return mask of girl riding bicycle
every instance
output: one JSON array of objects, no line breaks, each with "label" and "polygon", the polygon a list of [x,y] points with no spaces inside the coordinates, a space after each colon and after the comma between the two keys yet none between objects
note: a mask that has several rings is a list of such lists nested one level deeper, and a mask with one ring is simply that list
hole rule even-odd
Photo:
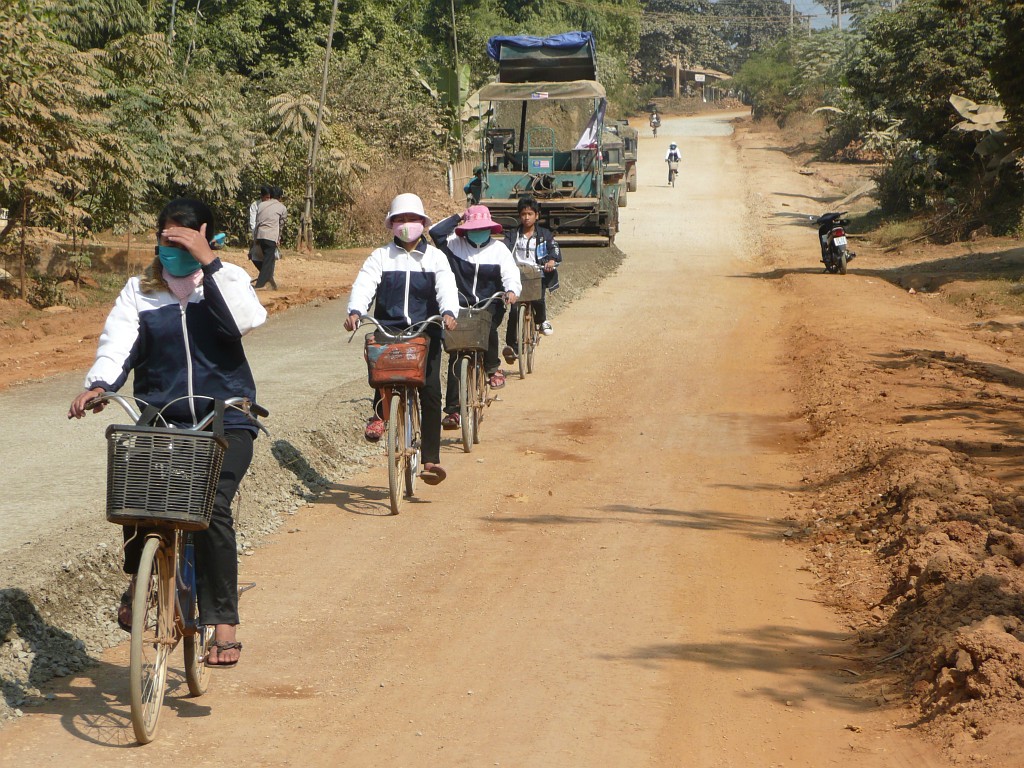
[{"label": "girl riding bicycle", "polygon": [[[464,214],[455,214],[443,220],[430,229],[430,236],[447,257],[454,274],[461,305],[470,306],[488,298],[495,293],[505,291],[508,303],[514,303],[521,290],[521,279],[511,253],[503,242],[492,237],[503,232],[501,224],[492,220],[489,209],[481,204],[468,207]],[[504,304],[491,304],[492,319],[488,350],[483,358],[490,388],[497,389],[505,386],[505,374],[501,371],[498,350],[498,329],[504,314]],[[450,356],[443,422],[445,429],[458,429],[460,425],[457,376],[455,370],[455,356]]]},{"label": "girl riding bicycle", "polygon": [[[203,396],[223,400],[240,395],[255,402],[255,384],[242,345],[242,336],[265,322],[267,314],[257,298],[245,269],[221,261],[210,248],[214,219],[209,207],[197,200],[177,199],[167,204],[158,216],[156,257],[142,276],[131,278],[118,297],[101,334],[95,362],[85,378],[85,390],[73,400],[67,417],[82,418],[91,399],[107,391],[117,391],[134,372],[134,397],[159,409],[177,399],[163,414],[171,424],[182,426],[194,425],[214,407],[210,400],[191,398]],[[243,645],[235,640],[238,618],[237,553],[231,506],[236,490],[251,462],[257,427],[241,412],[229,409],[224,416],[227,449],[218,483],[210,528],[195,533],[199,618],[201,624],[215,627],[214,642],[205,664],[214,667],[235,667]],[[125,526],[125,573],[135,574],[146,532]],[[118,612],[118,625],[130,632],[132,587],[122,597]]]},{"label": "girl riding bicycle", "polygon": [[[459,306],[455,278],[444,254],[428,243],[422,232],[432,222],[425,213],[421,199],[411,192],[395,196],[384,224],[393,234],[393,241],[373,251],[365,262],[353,284],[344,327],[351,332],[358,327],[360,318],[375,300],[374,318],[387,328],[404,329],[441,313],[446,329],[454,330]],[[447,476],[440,464],[441,399],[440,367],[441,363],[441,329],[432,326],[426,332],[430,340],[426,372],[426,383],[420,391],[423,470],[420,476],[428,484],[438,484]],[[368,441],[379,441],[385,430],[379,391],[374,390],[373,413],[363,434]]]}]

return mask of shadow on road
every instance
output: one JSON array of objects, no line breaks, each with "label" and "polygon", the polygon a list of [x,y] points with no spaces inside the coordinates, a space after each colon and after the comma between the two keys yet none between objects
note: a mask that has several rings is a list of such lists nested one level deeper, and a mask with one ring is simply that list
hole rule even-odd
[{"label": "shadow on road", "polygon": [[[0,680],[0,691],[7,706],[21,711],[24,718],[43,716],[58,716],[64,729],[79,739],[95,744],[121,748],[136,745],[130,717],[127,666],[98,661],[87,654],[81,641],[46,622],[23,590],[14,588],[0,590],[0,637],[7,638],[2,650],[11,657],[2,661],[3,676]],[[164,717],[202,717],[210,714],[210,708],[190,699],[183,669],[172,665],[182,660],[179,654],[172,662],[168,675]],[[18,667],[26,674],[18,674]]]},{"label": "shadow on road", "polygon": [[754,539],[778,539],[788,527],[780,522],[754,518],[748,515],[711,510],[696,510],[688,511],[654,507],[642,507],[620,504],[602,506],[599,511],[606,514],[590,516],[576,515],[490,516],[486,518],[489,522],[522,525],[645,524],[702,531],[729,531]]},{"label": "shadow on road", "polygon": [[840,710],[855,712],[877,709],[877,700],[856,696],[855,691],[843,691],[844,682],[862,683],[871,678],[881,658],[872,658],[853,645],[854,637],[846,633],[810,631],[795,625],[763,625],[710,643],[664,643],[638,647],[626,655],[603,655],[598,658],[612,662],[629,661],[644,667],[650,667],[679,662],[702,665],[740,678],[745,671],[776,675],[779,679],[778,684],[753,686],[745,690],[745,696],[766,698],[786,707],[809,710],[823,703]]}]

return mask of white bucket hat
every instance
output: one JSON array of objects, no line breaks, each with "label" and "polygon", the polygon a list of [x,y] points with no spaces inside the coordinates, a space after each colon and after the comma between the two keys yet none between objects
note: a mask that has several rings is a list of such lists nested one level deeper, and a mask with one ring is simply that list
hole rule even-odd
[{"label": "white bucket hat", "polygon": [[413,193],[403,193],[398,195],[392,200],[390,208],[385,220],[385,228],[390,229],[393,217],[403,214],[414,214],[423,218],[425,223],[425,226],[429,228],[432,224],[430,217],[426,215],[421,198],[417,195]]}]

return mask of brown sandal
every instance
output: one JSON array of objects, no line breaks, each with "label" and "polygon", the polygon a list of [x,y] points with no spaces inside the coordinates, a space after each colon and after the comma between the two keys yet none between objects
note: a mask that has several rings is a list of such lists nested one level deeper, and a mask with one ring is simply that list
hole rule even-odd
[{"label": "brown sandal", "polygon": [[[211,645],[216,648],[218,652],[218,660],[222,651],[237,649],[240,653],[243,647],[242,643],[233,641],[229,642],[219,641],[215,641]],[[206,666],[214,668],[228,669],[237,666],[238,660],[229,663],[213,662],[209,661],[209,653],[205,661]]]},{"label": "brown sandal", "polygon": [[447,474],[445,470],[438,464],[431,463],[424,465],[419,477],[428,485],[434,486],[440,484],[446,478]]}]

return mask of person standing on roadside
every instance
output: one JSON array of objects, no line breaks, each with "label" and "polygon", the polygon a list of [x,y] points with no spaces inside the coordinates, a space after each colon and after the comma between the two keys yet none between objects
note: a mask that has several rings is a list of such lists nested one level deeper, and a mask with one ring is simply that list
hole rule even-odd
[{"label": "person standing on roadside", "polygon": [[[546,315],[546,291],[558,289],[557,265],[561,262],[561,253],[551,230],[539,225],[540,205],[533,197],[522,197],[518,202],[517,207],[520,225],[505,232],[504,241],[518,265],[524,265],[544,271],[541,286],[542,294],[540,299],[532,302],[534,320],[544,335],[552,335],[553,329]],[[521,352],[518,348],[519,317],[517,312],[510,312],[506,330],[506,343],[501,354],[508,365],[514,364]]]},{"label": "person standing on roadside", "polygon": [[[449,330],[455,329],[459,303],[455,279],[445,255],[427,242],[423,234],[432,221],[425,213],[421,199],[413,193],[403,193],[393,198],[384,226],[394,235],[392,241],[373,251],[364,263],[353,284],[344,326],[347,331],[356,331],[361,316],[374,304],[374,318],[388,330],[402,330],[438,314],[442,314],[444,327]],[[425,386],[420,391],[423,469],[420,476],[426,484],[435,485],[446,479],[446,472],[440,464],[441,400],[440,372],[442,352],[442,331],[433,325],[424,330],[429,339]],[[373,413],[365,429],[364,437],[371,442],[379,441],[385,432],[380,391],[374,390]]]},{"label": "person standing on roadside", "polygon": [[261,200],[257,210],[254,231],[254,239],[261,249],[262,261],[259,267],[260,272],[255,285],[257,289],[264,288],[268,283],[272,289],[277,290],[277,285],[274,276],[282,229],[287,216],[287,209],[278,197],[281,193],[280,187],[271,187],[270,197]]},{"label": "person standing on roadside", "polygon": [[258,198],[252,202],[249,208],[249,229],[251,237],[251,244],[248,255],[249,258],[253,263],[257,271],[257,277],[261,269],[264,261],[262,248],[256,238],[256,224],[259,205],[263,202],[272,198],[272,188],[265,184],[260,187]]},{"label": "person standing on roadside", "polygon": [[[468,207],[464,214],[455,214],[443,220],[430,229],[430,236],[447,257],[455,277],[461,305],[468,306],[489,298],[495,294],[504,291],[507,303],[514,304],[521,290],[521,278],[511,253],[504,242],[493,237],[502,233],[503,227],[491,218],[490,210],[482,204]],[[488,305],[492,318],[488,349],[483,359],[490,389],[498,389],[505,386],[505,374],[500,368],[498,349],[498,329],[505,312],[505,303],[498,302]],[[442,421],[444,429],[458,429],[460,425],[458,397],[458,381],[455,368],[456,356],[450,354],[444,412],[447,414]]]},{"label": "person standing on roadside", "polygon": [[[167,204],[157,218],[157,254],[143,276],[132,277],[120,293],[100,335],[95,361],[85,378],[84,390],[72,401],[67,418],[83,418],[92,400],[105,392],[117,392],[133,374],[134,397],[159,409],[170,424],[187,428],[215,408],[209,398],[223,400],[238,396],[257,401],[254,379],[242,345],[242,336],[265,322],[267,314],[254,292],[245,269],[220,260],[209,246],[214,218],[208,206],[195,199],[176,199]],[[217,485],[210,527],[195,533],[199,623],[214,627],[214,643],[204,664],[225,669],[237,665],[242,647],[235,634],[239,622],[236,541],[231,505],[237,489],[252,460],[258,428],[243,413],[229,408],[223,417],[227,447]],[[116,621],[123,630],[131,632],[134,583],[145,537],[136,526],[124,526],[124,571],[133,575],[132,586],[122,595]]]}]

